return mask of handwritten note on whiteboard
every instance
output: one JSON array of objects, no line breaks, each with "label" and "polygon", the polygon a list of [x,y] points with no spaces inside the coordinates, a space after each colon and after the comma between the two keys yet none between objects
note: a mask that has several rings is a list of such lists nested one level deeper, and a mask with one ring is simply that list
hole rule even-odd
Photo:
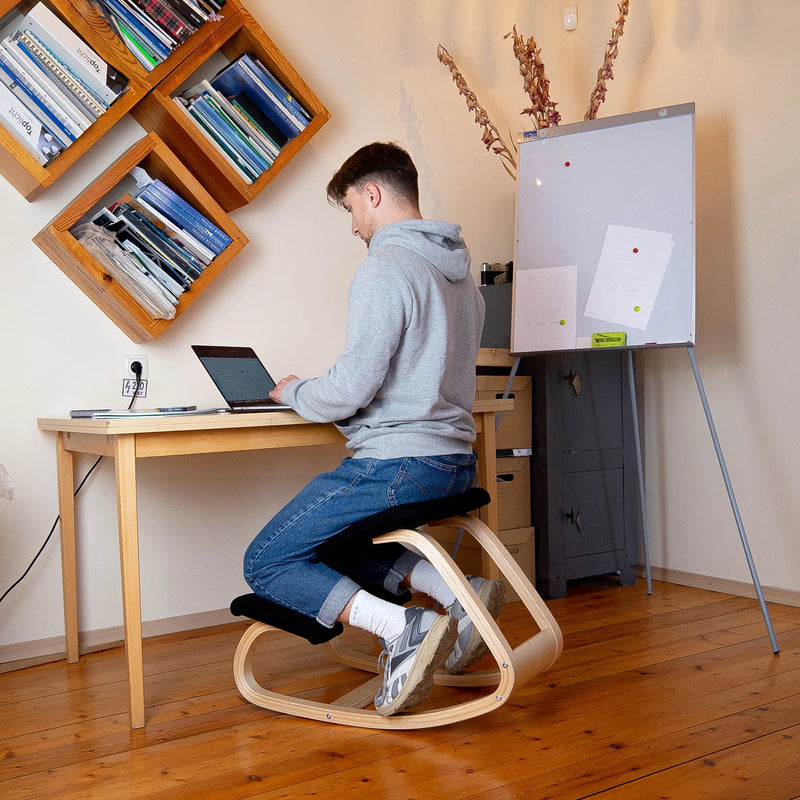
[{"label": "handwritten note on whiteboard", "polygon": [[584,311],[586,316],[642,330],[647,328],[675,243],[671,233],[612,225],[608,225],[599,261]]},{"label": "handwritten note on whiteboard", "polygon": [[576,341],[577,265],[517,270],[515,275],[517,299],[514,325],[515,329],[515,349],[520,352],[529,351],[574,349]]}]

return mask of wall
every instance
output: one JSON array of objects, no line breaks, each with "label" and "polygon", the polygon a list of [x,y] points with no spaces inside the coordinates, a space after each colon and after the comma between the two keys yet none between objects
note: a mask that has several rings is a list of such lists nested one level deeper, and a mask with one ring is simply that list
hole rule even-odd
[{"label": "wall", "polygon": [[[447,47],[499,129],[519,130],[526,98],[507,34],[515,23],[522,34],[536,36],[564,122],[582,119],[617,8],[610,0],[579,4],[579,29],[570,35],[561,29],[561,2],[409,0],[405,3],[307,0],[278,4],[249,0],[251,12],[330,109],[333,119],[256,201],[232,215],[252,242],[191,311],[156,342],[134,346],[30,241],[37,231],[143,133],[136,123],[126,119],[70,172],[31,205],[0,181],[0,234],[9,245],[3,260],[0,459],[17,483],[13,501],[0,500],[0,591],[24,572],[57,514],[53,438],[36,429],[36,417],[64,415],[71,407],[121,406],[120,385],[124,354],[147,354],[152,382],[146,404],[218,404],[219,398],[188,347],[194,343],[252,344],[275,373],[317,374],[332,361],[343,341],[347,285],[363,254],[362,242],[350,236],[347,216],[327,204],[323,186],[352,150],[374,138],[405,142],[420,167],[424,215],[460,222],[476,263],[513,258],[514,184],[480,142],[480,133],[435,52],[440,42]],[[756,6],[743,0],[635,0],[601,116],[694,100],[697,105],[698,306],[697,356],[763,583],[798,590],[798,505],[792,449],[799,433],[793,403],[798,394],[791,315],[797,296],[795,201],[800,173],[797,148],[798,114],[791,78],[797,75],[792,40],[800,8],[787,0],[768,0]],[[146,461],[140,473],[143,618],[157,620],[222,609],[245,587],[240,575],[241,553],[262,522],[314,473],[336,464],[343,451],[331,448],[306,453],[225,455]],[[748,577],[685,351],[650,352],[641,361],[646,399],[647,490],[652,562],[657,566],[743,581]],[[91,631],[121,625],[112,464],[103,463],[79,497],[80,628]],[[0,647],[58,637],[63,633],[58,545],[53,540],[23,583],[0,606]]]}]

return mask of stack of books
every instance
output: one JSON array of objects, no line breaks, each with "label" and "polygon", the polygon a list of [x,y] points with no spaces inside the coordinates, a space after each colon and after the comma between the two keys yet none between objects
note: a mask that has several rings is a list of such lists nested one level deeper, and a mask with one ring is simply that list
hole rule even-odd
[{"label": "stack of books", "polygon": [[[103,265],[107,267],[110,259],[117,271],[111,271],[111,275],[118,278],[118,271],[124,272],[127,279],[122,285],[136,284],[135,295],[142,305],[153,313],[153,308],[165,309],[167,314],[153,316],[173,316],[181,294],[187,291],[204,270],[233,240],[228,235],[160,180],[151,181],[133,195],[127,195],[93,215],[90,222],[113,235],[113,248],[105,247]],[[83,243],[87,233],[85,224],[75,236]]]},{"label": "stack of books", "polygon": [[219,12],[225,0],[94,0],[95,4],[106,18],[112,28],[143,67],[149,71],[167,58],[175,47],[182,43],[206,21],[219,18]]},{"label": "stack of books", "polygon": [[34,156],[40,164],[46,165],[94,123],[127,88],[128,79],[113,69],[43,3],[38,3],[24,17],[18,16],[4,29],[0,43],[0,121]]},{"label": "stack of books", "polygon": [[220,70],[211,80],[204,80],[173,98],[178,107],[187,115],[245,183],[250,184],[272,165],[285,144],[300,133],[310,122],[311,116],[261,61],[247,52]]}]

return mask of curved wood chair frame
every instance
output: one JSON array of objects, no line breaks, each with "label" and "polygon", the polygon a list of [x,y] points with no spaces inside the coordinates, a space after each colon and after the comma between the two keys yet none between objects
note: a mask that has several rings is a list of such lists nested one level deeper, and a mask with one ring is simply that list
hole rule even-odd
[{"label": "curved wood chair frame", "polygon": [[[259,684],[253,672],[253,662],[258,641],[264,636],[281,629],[256,621],[247,628],[238,645],[234,658],[234,675],[237,688],[247,700],[258,706],[282,713],[332,723],[366,728],[395,730],[416,729],[450,724],[492,711],[508,701],[514,690],[551,666],[560,656],[563,642],[560,628],[544,602],[495,534],[475,516],[457,516],[428,525],[466,531],[471,535],[498,569],[507,586],[513,588],[539,628],[537,633],[513,648],[451,557],[429,533],[417,530],[399,529],[375,538],[375,543],[398,542],[420,553],[436,568],[448,584],[482,635],[497,666],[492,669],[470,671],[454,675],[437,670],[435,684],[457,687],[495,687],[483,696],[441,708],[409,711],[383,718],[373,709],[367,709],[380,685],[382,676],[373,677],[360,687],[331,703],[317,702],[270,691]],[[343,646],[335,639],[326,644],[337,661],[373,673],[377,673],[377,660]]]}]

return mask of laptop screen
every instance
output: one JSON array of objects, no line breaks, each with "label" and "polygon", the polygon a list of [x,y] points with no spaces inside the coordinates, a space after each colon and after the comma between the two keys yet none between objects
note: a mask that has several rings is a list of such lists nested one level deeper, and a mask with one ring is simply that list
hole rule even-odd
[{"label": "laptop screen", "polygon": [[197,346],[191,346],[229,406],[270,403],[269,392],[275,388],[276,384],[251,347]]}]

